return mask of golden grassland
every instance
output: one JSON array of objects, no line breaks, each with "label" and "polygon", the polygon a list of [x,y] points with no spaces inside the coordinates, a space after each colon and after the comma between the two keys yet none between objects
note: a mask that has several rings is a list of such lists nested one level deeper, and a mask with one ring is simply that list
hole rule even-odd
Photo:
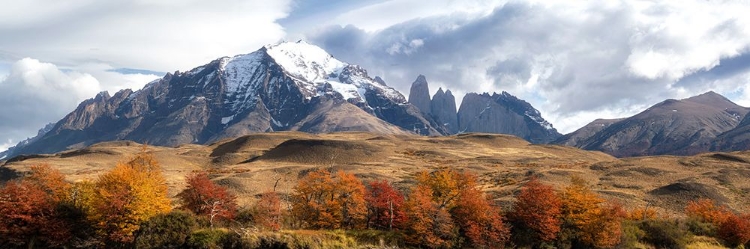
[{"label": "golden grassland", "polygon": [[[662,216],[673,217],[682,216],[686,202],[700,198],[710,198],[738,212],[750,212],[750,152],[710,153],[687,157],[663,156],[616,158],[603,153],[555,145],[534,145],[513,136],[494,134],[465,134],[441,137],[428,137],[412,135],[385,135],[355,132],[349,133],[313,134],[294,132],[280,132],[249,135],[208,145],[185,145],[178,147],[150,147],[161,164],[172,196],[184,188],[186,175],[197,170],[208,170],[215,181],[229,188],[238,195],[241,205],[253,203],[259,193],[274,189],[283,194],[290,193],[298,178],[313,169],[324,167],[354,173],[365,182],[375,179],[386,179],[405,189],[414,182],[413,177],[417,172],[447,167],[471,171],[477,174],[484,189],[505,207],[509,206],[520,186],[532,176],[559,188],[568,184],[571,176],[576,175],[586,179],[597,192],[607,199],[619,201],[627,208],[655,208]],[[71,181],[92,179],[114,167],[116,163],[140,151],[142,145],[132,142],[118,141],[97,144],[82,150],[67,151],[53,155],[24,156],[5,162],[2,167],[21,173],[27,171],[32,164],[47,163],[60,170]]]}]

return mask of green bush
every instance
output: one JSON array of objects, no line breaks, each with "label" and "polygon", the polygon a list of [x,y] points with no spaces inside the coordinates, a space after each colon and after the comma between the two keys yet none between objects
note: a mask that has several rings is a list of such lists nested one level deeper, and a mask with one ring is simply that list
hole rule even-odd
[{"label": "green bush", "polygon": [[197,226],[195,218],[192,213],[181,211],[173,211],[169,213],[155,216],[142,224],[136,234],[135,242],[136,248],[182,248],[185,244],[188,237]]},{"label": "green bush", "polygon": [[646,235],[644,231],[640,228],[640,222],[627,220],[622,223],[622,235],[620,244],[617,248],[637,248],[640,241],[642,241]]},{"label": "green bush", "polygon": [[708,222],[704,222],[697,219],[691,218],[686,221],[688,229],[692,234],[700,236],[714,237],[718,236],[717,235],[718,228],[713,224]]},{"label": "green bush", "polygon": [[249,242],[236,233],[223,229],[203,229],[195,231],[191,234],[187,241],[185,248],[204,249],[239,249],[252,248]]},{"label": "green bush", "polygon": [[657,248],[681,249],[686,248],[692,236],[685,225],[685,224],[675,220],[674,221],[666,220],[646,220],[640,222],[639,227],[645,234],[643,241],[656,247]]},{"label": "green bush", "polygon": [[249,208],[243,208],[238,210],[234,218],[234,221],[238,224],[246,226],[253,225],[255,225],[254,210],[253,210]]}]

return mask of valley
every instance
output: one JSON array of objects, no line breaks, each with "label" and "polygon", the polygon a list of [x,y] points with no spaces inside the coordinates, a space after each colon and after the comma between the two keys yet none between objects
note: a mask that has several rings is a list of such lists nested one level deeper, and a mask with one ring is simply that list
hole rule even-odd
[{"label": "valley", "polygon": [[[750,205],[750,152],[706,153],[693,156],[657,156],[616,158],[601,152],[581,150],[573,147],[554,145],[536,145],[510,135],[475,133],[433,137],[413,135],[390,135],[356,132],[313,134],[298,132],[276,132],[249,135],[205,145],[184,145],[176,147],[150,146],[163,168],[171,197],[184,188],[185,176],[194,171],[207,170],[215,182],[232,190],[243,204],[252,204],[259,193],[275,189],[282,194],[289,194],[299,178],[307,172],[321,167],[353,173],[366,182],[376,179],[385,179],[404,189],[414,182],[417,172],[448,168],[476,173],[484,190],[504,208],[508,208],[520,186],[533,176],[559,189],[569,184],[571,176],[577,176],[587,180],[592,189],[607,199],[619,202],[629,209],[640,208],[653,208],[663,215],[681,217],[688,201],[703,198],[710,198],[738,212],[748,212]],[[4,163],[2,172],[15,172],[22,175],[32,165],[46,163],[58,168],[72,182],[94,178],[114,167],[117,162],[139,151],[143,145],[134,142],[118,141],[100,143],[84,149],[67,151],[55,154],[18,157]]]}]

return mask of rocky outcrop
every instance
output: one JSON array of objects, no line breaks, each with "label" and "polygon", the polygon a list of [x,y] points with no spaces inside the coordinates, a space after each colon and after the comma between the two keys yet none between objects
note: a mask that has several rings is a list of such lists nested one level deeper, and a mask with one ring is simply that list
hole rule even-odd
[{"label": "rocky outcrop", "polygon": [[439,123],[443,125],[451,134],[456,134],[459,130],[458,121],[455,98],[452,94],[450,90],[444,91],[440,88],[433,97],[430,103],[430,108],[432,117]]},{"label": "rocky outcrop", "polygon": [[482,94],[470,93],[465,95],[461,105],[458,111],[458,118],[459,132],[477,132],[511,134],[525,139],[533,143],[547,143],[558,138],[560,135],[547,121],[542,118],[539,112],[528,103],[513,96],[506,92],[500,94],[494,93],[490,95],[487,93]]},{"label": "rocky outcrop", "polygon": [[428,84],[424,75],[419,75],[416,80],[412,84],[410,90],[409,99],[408,101],[422,112],[426,114],[431,114],[431,108]]}]

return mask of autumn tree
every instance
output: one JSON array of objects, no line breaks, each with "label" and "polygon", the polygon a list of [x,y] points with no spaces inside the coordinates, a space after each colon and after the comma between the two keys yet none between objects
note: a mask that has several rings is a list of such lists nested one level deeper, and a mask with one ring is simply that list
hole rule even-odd
[{"label": "autumn tree", "polygon": [[503,222],[499,209],[492,204],[477,185],[477,180],[475,175],[447,169],[430,172],[422,172],[417,175],[417,186],[413,189],[406,206],[408,223],[406,232],[412,243],[416,243],[430,247],[443,247],[455,245],[456,240],[460,235],[468,242],[469,246],[477,248],[502,248],[507,240],[509,233],[508,229]]},{"label": "autumn tree", "polygon": [[237,210],[236,196],[228,192],[226,188],[216,184],[210,180],[206,172],[198,172],[187,177],[187,188],[180,192],[177,196],[181,202],[180,208],[208,218],[212,228],[215,220],[229,220],[234,218]]},{"label": "autumn tree", "polygon": [[657,213],[655,209],[646,207],[644,208],[637,208],[633,209],[628,212],[627,212],[625,217],[626,219],[635,221],[640,220],[652,220],[657,219]]},{"label": "autumn tree", "polygon": [[400,228],[406,218],[403,208],[404,202],[404,196],[388,182],[384,180],[371,182],[368,186],[365,199],[367,203],[368,210],[367,221],[368,219],[367,226],[379,229],[385,229],[390,230],[394,228]]},{"label": "autumn tree", "polygon": [[363,183],[353,174],[347,173],[343,171],[338,171],[336,175],[337,183],[335,186],[335,195],[340,198],[341,208],[342,227],[351,229],[356,228],[363,228],[366,220],[367,208],[365,199],[366,189]]},{"label": "autumn tree", "polygon": [[43,187],[29,180],[24,180],[8,182],[4,187],[0,188],[0,245],[5,244],[18,246],[25,245],[33,249],[38,242],[48,246],[55,246],[64,242],[69,236],[69,231],[65,223],[59,219],[56,209],[57,204],[52,196],[47,193]]},{"label": "autumn tree", "polygon": [[99,177],[94,184],[93,195],[90,201],[91,218],[96,224],[105,241],[114,245],[133,242],[133,233],[138,229],[140,224],[156,215],[169,212],[171,208],[170,200],[167,196],[167,187],[159,165],[152,153],[146,151],[145,146],[142,151],[125,162],[117,164],[115,168]]},{"label": "autumn tree", "polygon": [[743,216],[733,213],[724,206],[720,206],[710,199],[699,199],[699,200],[689,202],[685,211],[688,217],[704,222],[712,224],[717,230],[717,235],[730,246],[735,247],[750,242],[750,216],[747,215]]},{"label": "autumn tree", "polygon": [[732,215],[731,211],[727,210],[725,206],[717,206],[713,200],[704,198],[696,201],[690,201],[686,207],[685,212],[688,217],[696,219],[700,221],[710,223],[716,226],[717,228],[728,219]]},{"label": "autumn tree", "polygon": [[309,173],[298,181],[298,183],[294,188],[292,208],[292,212],[295,217],[302,222],[304,227],[329,229],[350,228],[359,228],[364,226],[367,210],[365,199],[365,188],[361,181],[354,175],[340,171],[333,177],[329,172],[324,169],[320,169]]},{"label": "autumn tree", "polygon": [[536,244],[539,242],[550,242],[556,239],[557,235],[561,228],[561,208],[562,202],[552,186],[543,184],[534,177],[522,187],[520,193],[516,196],[516,200],[513,205],[513,210],[508,215],[509,219],[513,222],[514,234],[515,236],[523,239],[517,239],[525,243]]},{"label": "autumn tree", "polygon": [[458,200],[458,204],[451,212],[458,224],[462,235],[466,238],[472,248],[503,248],[509,238],[510,232],[508,227],[504,224],[500,209],[496,206],[491,204],[491,202],[477,186],[470,186],[463,190]]},{"label": "autumn tree", "polygon": [[746,215],[742,216],[734,214],[727,217],[719,226],[718,232],[718,236],[727,243],[728,246],[735,247],[746,244],[746,243],[750,242],[750,215]]},{"label": "autumn tree", "polygon": [[256,225],[260,226],[260,227],[274,231],[277,231],[281,229],[281,220],[282,216],[281,201],[277,192],[270,191],[261,194],[259,199],[254,208],[253,217],[255,221]]},{"label": "autumn tree", "polygon": [[30,166],[30,173],[26,179],[38,186],[47,193],[48,196],[55,202],[62,202],[70,200],[70,192],[72,185],[65,180],[65,176],[58,170],[53,168],[48,164],[40,164]]},{"label": "autumn tree", "polygon": [[587,246],[599,248],[611,248],[618,244],[620,240],[621,230],[621,221],[624,213],[619,205],[608,204],[588,187],[586,182],[582,179],[577,177],[573,177],[570,185],[563,190],[560,197],[562,205],[561,208],[564,225],[571,229],[569,232],[574,242],[580,243]]},{"label": "autumn tree", "polygon": [[434,193],[429,186],[421,185],[417,185],[411,192],[408,199],[405,204],[407,218],[406,229],[406,238],[408,242],[412,244],[421,245],[431,248],[448,248],[452,246],[454,241],[458,236],[457,229],[450,214],[445,208],[441,208],[433,199]]}]

